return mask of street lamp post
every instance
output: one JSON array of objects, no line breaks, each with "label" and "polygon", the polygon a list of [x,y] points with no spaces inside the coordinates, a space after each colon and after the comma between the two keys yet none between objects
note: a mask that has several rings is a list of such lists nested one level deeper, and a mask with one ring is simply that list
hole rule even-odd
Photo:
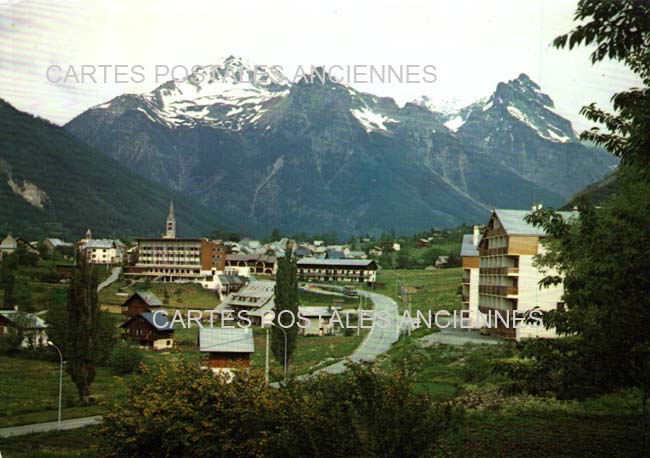
[{"label": "street lamp post", "polygon": [[60,359],[59,389],[58,412],[58,429],[60,432],[61,428],[62,403],[62,390],[63,370],[63,366],[64,362],[62,353],[58,346],[55,345],[52,341],[48,341],[47,344],[52,347],[56,349],[59,355]]}]

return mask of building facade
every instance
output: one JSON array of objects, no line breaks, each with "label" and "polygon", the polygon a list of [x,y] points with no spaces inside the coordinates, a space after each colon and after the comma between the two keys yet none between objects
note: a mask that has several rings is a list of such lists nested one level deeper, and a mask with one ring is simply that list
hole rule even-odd
[{"label": "building facade", "polygon": [[226,249],[222,243],[205,239],[189,239],[154,238],[150,239],[137,239],[138,249],[138,258],[135,266],[127,270],[126,275],[148,277],[154,280],[164,282],[196,282],[209,289],[218,289],[219,281],[218,276],[225,268]]},{"label": "building facade", "polygon": [[[537,308],[543,311],[552,310],[562,306],[563,286],[559,285],[541,289],[538,282],[548,275],[557,275],[554,271],[541,272],[535,264],[534,256],[543,254],[545,250],[541,241],[546,235],[543,229],[528,224],[524,219],[531,211],[523,210],[494,210],[479,244],[479,310],[487,315],[494,311],[522,313]],[[551,329],[547,330],[543,327],[523,326],[515,327],[512,322],[506,324],[499,322],[493,333],[504,338],[519,340],[536,337],[555,337],[555,331]],[[559,212],[566,219],[571,218],[574,214],[570,212]]]},{"label": "building facade", "polygon": [[132,316],[120,326],[123,330],[123,338],[133,343],[152,350],[168,350],[173,348],[174,342],[173,338],[174,332],[173,325],[165,314],[147,312],[143,312]]},{"label": "building facade", "polygon": [[0,261],[2,261],[3,257],[9,255],[13,253],[17,250],[18,245],[16,239],[13,238],[11,234],[7,234],[5,238],[0,242]]},{"label": "building facade", "polygon": [[237,274],[242,276],[253,275],[275,275],[277,272],[277,260],[276,256],[271,256],[263,254],[229,254],[226,258],[226,267],[233,269],[238,268],[243,270],[238,270]]},{"label": "building facade", "polygon": [[244,328],[199,328],[199,350],[201,354],[201,368],[205,370],[210,370],[216,374],[221,374],[231,377],[239,370],[248,370],[250,363],[250,356],[254,351],[254,342],[252,329],[248,327]]},{"label": "building facade", "polygon": [[78,245],[79,249],[85,256],[88,262],[92,264],[112,265],[123,263],[126,247],[120,240],[98,239],[82,239]]},{"label": "building facade", "polygon": [[19,346],[22,348],[32,348],[47,347],[48,337],[47,331],[48,327],[44,320],[36,314],[30,313],[22,313],[15,309],[9,310],[0,310],[0,336],[6,336],[12,333],[23,332],[23,339]]},{"label": "building facade", "polygon": [[172,203],[170,209],[163,236],[159,238],[137,238],[137,260],[134,266],[128,267],[123,274],[127,276],[151,278],[151,280],[165,282],[193,282],[201,284],[204,288],[220,290],[219,274],[223,273],[226,263],[226,247],[221,241],[212,241],[202,238],[176,238],[176,222]]},{"label": "building facade", "polygon": [[370,285],[375,283],[378,266],[374,260],[351,259],[334,259],[304,258],[297,261],[298,273],[299,279],[303,281],[318,281],[352,283],[364,283]]},{"label": "building facade", "polygon": [[469,324],[472,329],[480,328],[478,317],[479,311],[479,274],[480,260],[478,248],[481,239],[480,226],[474,226],[472,234],[467,234],[463,236],[461,248],[461,262],[463,271],[462,288],[462,299],[464,308],[469,311]]},{"label": "building facade", "polygon": [[130,316],[136,316],[141,313],[153,313],[159,310],[164,310],[164,305],[156,295],[148,291],[137,291],[129,297],[121,306],[121,313]]}]

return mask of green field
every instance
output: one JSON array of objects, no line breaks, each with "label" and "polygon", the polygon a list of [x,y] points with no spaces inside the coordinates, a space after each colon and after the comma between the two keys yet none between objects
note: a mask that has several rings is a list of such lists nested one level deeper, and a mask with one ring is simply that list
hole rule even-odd
[{"label": "green field", "polygon": [[[214,309],[220,302],[214,291],[204,289],[200,285],[191,283],[179,284],[157,283],[152,283],[147,289],[153,292],[161,301],[165,301],[165,291],[167,291],[168,297],[168,306],[171,308],[186,309]],[[118,308],[133,292],[146,288],[142,282],[134,283],[124,280],[120,280],[101,291],[100,295],[99,302],[102,307],[114,312],[119,312]],[[118,295],[118,293],[125,294],[127,295]]]},{"label": "green field", "polygon": [[89,458],[97,456],[97,439],[93,436],[94,426],[75,430],[48,432],[8,438],[0,438],[0,452],[4,458]]},{"label": "green field", "polygon": [[400,310],[404,310],[405,299],[400,297],[400,284],[408,289],[408,296],[413,314],[416,310],[426,311],[451,310],[459,309],[462,304],[458,289],[461,284],[462,268],[450,268],[448,269],[424,270],[381,270],[378,275],[378,282],[384,283],[385,287],[373,289],[376,292],[391,297],[400,305]]},{"label": "green field", "polygon": [[[0,405],[0,428],[15,425],[55,421],[57,416],[59,371],[59,361],[30,358],[25,354],[21,356],[0,356],[0,391],[3,395],[3,401]],[[361,336],[349,335],[316,337],[299,335],[297,347],[291,369],[293,375],[302,375],[328,364],[340,360],[353,352],[367,334],[367,330],[362,330]],[[99,415],[103,410],[102,402],[111,400],[123,395],[130,376],[116,376],[109,367],[98,367],[95,381],[91,388],[91,395],[95,402],[88,406],[79,406],[76,389],[69,376],[64,372],[63,407],[63,419]],[[144,351],[144,364],[152,364],[170,358],[182,357],[190,361],[198,362],[200,357],[197,347],[198,327],[187,329],[178,329],[175,333],[176,348],[168,352]],[[251,356],[251,369],[263,371],[265,367],[265,329],[254,328],[255,353]],[[271,354],[271,381],[281,380],[283,376],[282,366]],[[119,315],[115,315],[116,322],[123,318]]]}]

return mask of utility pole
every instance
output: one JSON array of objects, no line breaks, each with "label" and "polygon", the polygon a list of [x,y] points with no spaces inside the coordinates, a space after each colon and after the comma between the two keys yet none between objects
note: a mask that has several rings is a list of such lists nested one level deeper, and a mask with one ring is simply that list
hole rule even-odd
[{"label": "utility pole", "polygon": [[364,296],[362,290],[359,296],[358,310],[357,325],[357,337],[360,336],[360,325],[361,319],[362,301]]},{"label": "utility pole", "polygon": [[265,363],[265,381],[268,386],[269,383],[270,360],[270,329],[268,326],[266,329],[266,340]]}]

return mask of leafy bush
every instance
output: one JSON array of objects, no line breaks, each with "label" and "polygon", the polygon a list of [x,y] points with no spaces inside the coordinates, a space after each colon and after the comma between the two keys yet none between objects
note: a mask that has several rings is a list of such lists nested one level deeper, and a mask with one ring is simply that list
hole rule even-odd
[{"label": "leafy bush", "polygon": [[99,428],[101,456],[126,458],[211,456],[256,457],[318,456],[326,450],[328,456],[392,456],[409,457],[432,456],[441,435],[455,423],[455,411],[451,407],[435,404],[427,395],[414,393],[414,383],[407,371],[383,373],[370,364],[352,365],[343,376],[321,375],[302,382],[292,381],[277,388],[267,386],[261,374],[240,371],[232,380],[201,369],[191,362],[176,359],[143,369],[143,373],[130,379],[126,398],[118,400],[110,407]]},{"label": "leafy bush", "polygon": [[139,369],[140,365],[143,360],[143,351],[138,347],[122,344],[124,345],[119,345],[113,350],[110,361],[110,365],[113,371],[118,374],[129,374]]}]

